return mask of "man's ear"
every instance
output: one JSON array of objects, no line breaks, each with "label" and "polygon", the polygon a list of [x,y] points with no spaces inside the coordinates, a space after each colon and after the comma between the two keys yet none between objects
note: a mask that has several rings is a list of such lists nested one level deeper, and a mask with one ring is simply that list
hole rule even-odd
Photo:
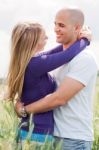
[{"label": "man's ear", "polygon": [[82,27],[80,26],[82,25],[76,24],[75,27],[75,32],[78,34],[80,31]]}]

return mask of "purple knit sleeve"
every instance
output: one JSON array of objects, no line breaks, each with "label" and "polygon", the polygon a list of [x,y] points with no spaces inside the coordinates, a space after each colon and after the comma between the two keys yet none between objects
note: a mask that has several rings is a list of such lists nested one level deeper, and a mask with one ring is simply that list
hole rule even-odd
[{"label": "purple knit sleeve", "polygon": [[62,51],[63,51],[63,47],[64,46],[60,45],[58,46],[57,46],[54,48],[50,50],[42,52],[41,55],[48,55]]},{"label": "purple knit sleeve", "polygon": [[29,68],[30,68],[33,75],[33,76],[37,77],[42,75],[55,69],[70,61],[78,54],[88,45],[89,45],[89,43],[87,39],[83,38],[83,39],[77,41],[67,49],[63,51],[53,54],[49,55],[45,55],[39,56],[32,58],[29,64]]}]

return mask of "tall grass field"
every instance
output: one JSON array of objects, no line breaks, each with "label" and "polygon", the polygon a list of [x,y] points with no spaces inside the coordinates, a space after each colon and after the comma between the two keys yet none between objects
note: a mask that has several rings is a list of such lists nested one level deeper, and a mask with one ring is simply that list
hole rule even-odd
[{"label": "tall grass field", "polygon": [[[21,150],[20,144],[18,144],[18,132],[20,127],[19,126],[19,121],[20,121],[17,116],[14,110],[14,107],[12,102],[8,102],[4,101],[1,100],[3,95],[5,94],[5,86],[4,84],[0,84],[0,150]],[[93,102],[94,110],[94,117],[93,121],[94,133],[94,139],[93,146],[92,150],[99,150],[99,76],[98,76],[96,84],[95,92],[94,103]],[[30,120],[30,130],[26,141],[24,142],[22,150],[51,150],[51,145],[49,144],[45,141],[45,144],[43,146],[39,146],[34,144],[30,142],[30,138],[33,127],[33,125],[31,123],[31,117]],[[60,142],[56,149],[57,150],[61,150],[60,147],[61,145]]]}]

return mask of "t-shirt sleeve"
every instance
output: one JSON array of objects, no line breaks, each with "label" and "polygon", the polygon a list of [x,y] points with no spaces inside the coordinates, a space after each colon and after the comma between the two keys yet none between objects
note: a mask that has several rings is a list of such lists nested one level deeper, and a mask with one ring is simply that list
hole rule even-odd
[{"label": "t-shirt sleeve", "polygon": [[91,55],[86,55],[86,54],[81,57],[75,58],[74,59],[71,63],[70,65],[70,69],[67,75],[65,75],[76,80],[80,82],[86,86],[92,77],[96,72],[97,75],[97,65],[94,59]]}]

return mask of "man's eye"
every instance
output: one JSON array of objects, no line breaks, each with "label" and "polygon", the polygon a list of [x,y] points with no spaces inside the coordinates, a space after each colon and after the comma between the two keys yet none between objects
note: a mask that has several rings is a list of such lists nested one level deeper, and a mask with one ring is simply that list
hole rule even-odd
[{"label": "man's eye", "polygon": [[65,27],[64,24],[59,24],[60,27]]}]

